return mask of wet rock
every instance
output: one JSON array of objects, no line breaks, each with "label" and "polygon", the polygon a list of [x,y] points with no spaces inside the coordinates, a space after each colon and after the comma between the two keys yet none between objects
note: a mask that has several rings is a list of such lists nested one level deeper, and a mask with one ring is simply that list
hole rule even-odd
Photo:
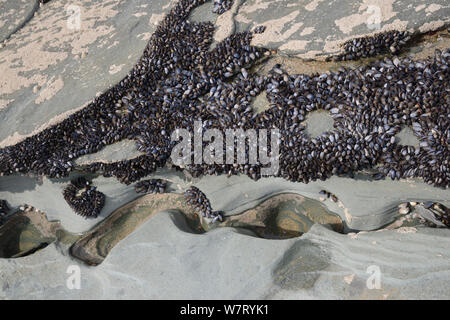
[{"label": "wet rock", "polygon": [[2,218],[8,214],[10,210],[9,206],[8,205],[6,200],[0,200],[0,218]]}]

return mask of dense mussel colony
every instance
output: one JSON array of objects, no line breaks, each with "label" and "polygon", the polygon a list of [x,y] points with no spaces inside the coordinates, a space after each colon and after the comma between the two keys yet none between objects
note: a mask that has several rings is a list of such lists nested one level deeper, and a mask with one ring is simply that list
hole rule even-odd
[{"label": "dense mussel colony", "polygon": [[412,35],[407,31],[399,32],[401,31],[389,31],[387,32],[379,33],[372,36],[361,37],[346,41],[343,45],[344,53],[335,56],[328,59],[331,60],[338,61],[355,60],[357,59],[375,56],[382,53],[387,53],[398,54],[403,46],[405,46],[412,39]]},{"label": "dense mussel colony", "polygon": [[[253,32],[235,33],[210,50],[214,29],[211,23],[194,23],[186,21],[190,12],[206,0],[180,0],[157,28],[138,63],[122,81],[95,99],[88,106],[59,123],[15,145],[0,149],[0,174],[25,174],[65,177],[75,169],[74,160],[81,156],[97,152],[106,146],[124,139],[135,139],[138,150],[145,154],[134,159],[111,163],[95,163],[81,167],[83,172],[95,172],[115,177],[122,183],[129,184],[137,181],[170,162],[171,151],[177,143],[169,138],[176,128],[183,128],[193,132],[194,121],[202,121],[204,129],[269,129],[276,128],[280,130],[280,171],[275,175],[291,181],[307,183],[318,179],[324,180],[334,175],[348,175],[363,169],[378,169],[377,179],[387,176],[393,179],[420,177],[427,183],[446,188],[449,184],[448,162],[450,158],[449,75],[450,51],[440,52],[425,60],[414,60],[394,56],[355,69],[341,68],[336,72],[308,75],[288,75],[278,64],[266,76],[250,72],[252,66],[270,53],[268,49],[250,46]],[[195,177],[207,174],[245,174],[257,181],[261,176],[261,164],[207,164],[188,164],[182,168]],[[303,122],[308,114],[316,110],[327,110],[334,119],[334,129],[314,138],[307,136]],[[394,136],[406,126],[410,126],[420,141],[420,148],[400,145]],[[271,108],[257,114],[251,107],[252,101],[258,94],[266,94]],[[353,44],[359,49],[371,53],[373,44],[362,41]],[[406,41],[408,34],[387,33],[399,41]],[[68,201],[81,201],[74,196],[75,186],[68,191]],[[191,198],[201,194],[191,190]],[[258,27],[255,32],[263,32],[265,27]]]},{"label": "dense mussel colony", "polygon": [[[105,195],[102,193],[96,190],[96,188],[91,185],[91,182],[82,177],[80,177],[71,181],[66,187],[63,191],[63,195],[65,200],[70,206],[77,214],[86,218],[96,218],[100,213],[105,203]],[[85,190],[81,194],[77,195],[81,190]]]},{"label": "dense mussel colony", "polygon": [[433,212],[435,218],[441,222],[446,226],[450,228],[450,209],[444,206],[438,204],[439,208],[439,211],[435,210],[435,212]]},{"label": "dense mussel colony", "polygon": [[223,221],[223,213],[220,211],[213,211],[209,200],[203,192],[195,186],[191,186],[188,190],[185,191],[184,195],[186,198],[188,203],[191,204],[199,216],[205,217],[211,219],[211,223],[218,221]]},{"label": "dense mussel colony", "polygon": [[146,180],[143,180],[138,182],[135,186],[135,191],[138,193],[164,193],[167,185],[167,181],[160,179],[150,179]]}]

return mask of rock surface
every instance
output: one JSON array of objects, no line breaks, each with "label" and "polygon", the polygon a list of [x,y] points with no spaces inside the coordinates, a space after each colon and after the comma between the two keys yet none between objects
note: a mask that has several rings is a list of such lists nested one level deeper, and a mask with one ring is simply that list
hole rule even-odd
[{"label": "rock surface", "polygon": [[264,0],[243,1],[234,15],[229,16],[230,21],[224,21],[223,24],[233,23],[236,31],[243,31],[252,29],[259,25],[265,25],[268,29],[262,34],[256,36],[253,43],[262,46],[279,50],[286,54],[293,55],[304,58],[323,58],[340,51],[339,45],[349,39],[391,30],[418,32],[422,33],[443,27],[450,22],[450,6],[448,1],[442,0],[428,1],[424,0],[404,1],[389,0],[345,1],[305,0],[286,0],[280,1]]},{"label": "rock surface", "polygon": [[[329,199],[324,201],[324,205],[332,212],[336,213],[345,221],[346,229],[365,230],[375,230],[391,222],[398,216],[397,207],[401,202],[414,201],[418,202],[435,201],[450,207],[450,191],[433,187],[417,180],[399,181],[393,181],[389,179],[376,181],[372,180],[366,175],[357,175],[355,179],[343,177],[332,177],[325,181],[317,181],[306,184],[289,182],[281,178],[262,178],[256,182],[245,176],[233,176],[228,179],[226,175],[216,176],[206,176],[198,180],[190,180],[174,170],[160,169],[151,177],[167,179],[172,183],[171,190],[179,193],[194,184],[202,190],[210,200],[214,210],[224,211],[226,216],[236,215],[254,207],[263,201],[275,195],[283,193],[296,193],[319,201],[321,197],[320,190],[326,190],[337,196],[339,202],[334,202]],[[34,179],[25,177],[9,176],[0,178],[0,199],[6,199],[12,208],[16,208],[25,203],[29,204],[46,213],[50,220],[59,220],[66,230],[74,233],[87,231],[106,217],[112,212],[127,203],[139,197],[134,189],[134,185],[124,185],[119,183],[113,178],[98,177],[93,179],[93,185],[106,195],[105,207],[98,218],[86,220],[74,214],[62,196],[62,191],[70,179],[49,179],[45,178],[39,183]]]},{"label": "rock surface", "polygon": [[33,16],[39,7],[39,0],[0,0],[0,44],[7,39],[16,32],[28,22]]},{"label": "rock surface", "polygon": [[137,150],[135,141],[125,139],[114,144],[107,146],[100,151],[94,154],[88,154],[80,157],[75,160],[75,164],[80,165],[87,165],[96,162],[102,162],[107,163],[120,161],[135,158],[143,154]]},{"label": "rock surface", "polygon": [[[8,121],[9,125],[0,127],[0,147],[13,144],[63,119],[84,106],[98,94],[122,79],[140,57],[149,38],[164,15],[174,4],[175,0],[162,0],[149,2],[145,0],[127,0],[99,2],[91,0],[82,1],[52,0],[40,8],[31,20],[13,34],[4,48],[0,50],[0,72],[4,75],[0,81],[0,121]],[[254,37],[253,44],[279,49],[282,53],[291,54],[306,58],[319,58],[339,51],[339,44],[350,38],[376,33],[366,24],[370,16],[377,15],[372,20],[377,21],[379,12],[381,30],[396,29],[424,32],[441,28],[450,22],[450,7],[446,0],[436,0],[431,3],[424,0],[416,0],[408,3],[394,0],[352,0],[344,4],[337,1],[309,0],[276,0],[236,0],[231,10],[218,17],[212,13],[212,2],[207,3],[196,9],[192,16],[194,21],[214,21],[217,28],[215,39],[220,40],[234,32],[248,30],[265,23],[268,29],[262,34]],[[2,0],[4,6],[24,9],[12,0]],[[23,20],[21,16],[10,18],[16,21]],[[76,11],[80,11],[78,26]],[[323,19],[324,9],[327,13],[327,19]]]},{"label": "rock surface", "polygon": [[[181,214],[171,213],[161,213],[148,221],[116,246],[102,264],[96,267],[89,267],[74,260],[52,244],[30,256],[21,258],[0,260],[1,275],[0,298],[17,299],[105,299],[109,298],[124,299],[229,299],[292,299],[315,298],[366,299],[450,299],[447,288],[450,284],[449,230],[432,230],[425,228],[407,228],[349,235],[340,235],[320,225],[314,225],[310,232],[300,238],[285,240],[270,240],[254,237],[251,233],[229,228],[218,229],[201,235],[192,233]],[[67,285],[73,272],[70,266],[79,266],[81,274],[80,289],[69,289]]]}]

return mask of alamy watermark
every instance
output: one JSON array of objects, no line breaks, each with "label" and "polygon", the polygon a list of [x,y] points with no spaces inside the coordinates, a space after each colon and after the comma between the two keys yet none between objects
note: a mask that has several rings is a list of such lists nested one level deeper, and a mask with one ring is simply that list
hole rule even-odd
[{"label": "alamy watermark", "polygon": [[[279,130],[275,128],[270,130],[270,153],[268,146],[268,129],[262,129],[257,130],[253,129],[244,130],[242,129],[226,129],[224,133],[218,129],[208,129],[203,132],[203,128],[202,121],[195,121],[193,134],[186,129],[176,129],[171,135],[171,140],[179,142],[172,150],[171,158],[174,165],[183,166],[194,164],[227,164],[231,165],[236,164],[242,165],[246,164],[267,166],[261,169],[261,176],[272,176],[277,174],[279,170],[279,156],[280,134]],[[210,143],[203,149],[203,142]],[[194,142],[192,151],[192,135]],[[224,135],[225,137],[225,149],[224,146]]]},{"label": "alamy watermark", "polygon": [[81,9],[79,6],[75,5],[69,5],[66,10],[66,11],[69,16],[67,20],[67,28],[71,30],[80,30],[81,26]]}]

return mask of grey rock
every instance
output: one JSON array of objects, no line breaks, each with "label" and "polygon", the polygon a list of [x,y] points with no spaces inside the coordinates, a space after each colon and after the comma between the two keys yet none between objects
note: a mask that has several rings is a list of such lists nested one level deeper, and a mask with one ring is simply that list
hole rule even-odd
[{"label": "grey rock", "polygon": [[[0,3],[0,44],[25,25],[33,16],[39,7],[39,0],[2,0]],[[1,50],[1,44],[0,47]]]},{"label": "grey rock", "polygon": [[440,227],[447,227],[441,221],[437,220],[434,214],[431,210],[427,209],[423,206],[422,205],[418,205],[414,208],[416,213],[417,213],[423,218]]},{"label": "grey rock", "polygon": [[[0,127],[0,147],[16,143],[26,137],[62,120],[91,101],[97,95],[122,79],[138,60],[157,24],[173,4],[168,0],[154,1],[150,4],[147,0],[117,1],[104,3],[88,0],[69,8],[73,3],[67,0],[49,2],[40,8],[37,15],[29,21],[8,40],[8,45],[0,51],[0,68],[2,75],[0,82],[0,122],[8,121],[9,125]],[[81,11],[77,25],[77,10]],[[29,52],[34,52],[30,57]]]},{"label": "grey rock", "polygon": [[97,153],[84,155],[76,159],[75,162],[78,165],[87,165],[96,162],[106,162],[104,163],[114,162],[131,159],[139,156],[143,154],[137,150],[135,141],[126,139],[107,146]]}]

